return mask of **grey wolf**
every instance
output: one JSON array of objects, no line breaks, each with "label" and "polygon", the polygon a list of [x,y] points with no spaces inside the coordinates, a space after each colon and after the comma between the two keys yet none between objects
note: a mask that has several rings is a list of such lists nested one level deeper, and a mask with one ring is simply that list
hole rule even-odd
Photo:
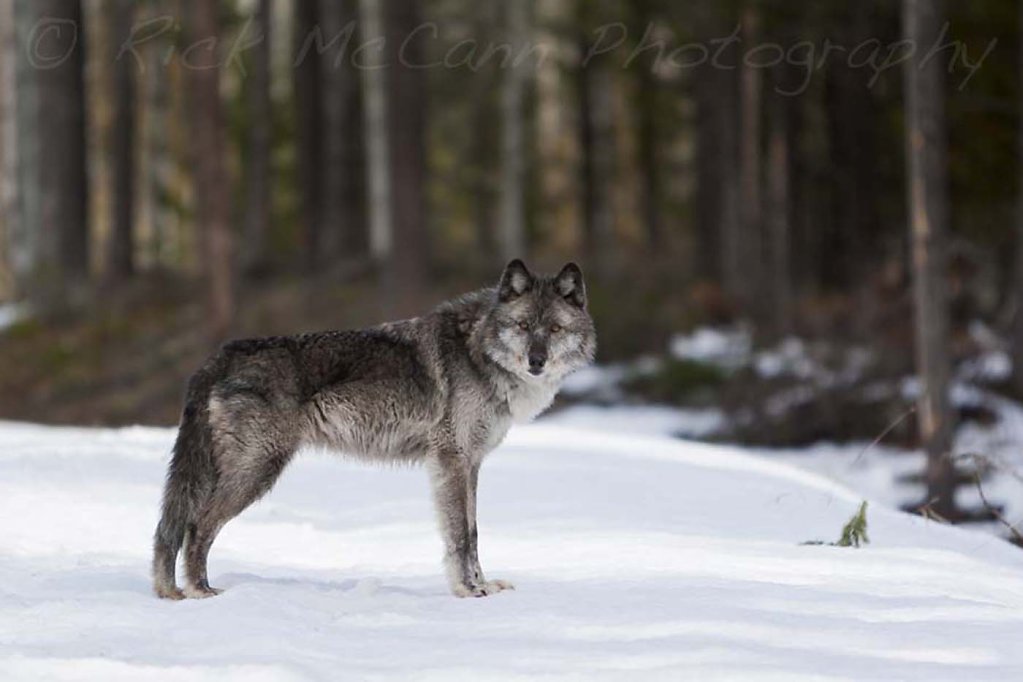
[{"label": "grey wolf", "polygon": [[[444,303],[423,316],[356,331],[335,331],[235,341],[225,344],[191,378],[163,494],[162,515],[155,533],[153,571],[155,593],[162,598],[207,597],[218,593],[208,582],[207,557],[217,535],[226,523],[268,492],[302,445],[319,446],[371,461],[424,464],[428,470],[445,550],[444,562],[451,591],[458,596],[484,596],[512,587],[507,581],[486,579],[479,562],[476,515],[478,471],[485,456],[501,443],[513,423],[531,420],[550,405],[566,375],[592,362],[597,344],[580,267],[570,262],[555,276],[536,276],[518,259],[507,265],[496,287],[482,289]],[[178,589],[175,576],[177,555],[184,548],[184,588]]]}]

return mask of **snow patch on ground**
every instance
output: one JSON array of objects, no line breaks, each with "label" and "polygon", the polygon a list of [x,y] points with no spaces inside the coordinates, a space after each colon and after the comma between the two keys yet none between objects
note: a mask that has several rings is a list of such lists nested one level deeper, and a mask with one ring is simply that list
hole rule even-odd
[{"label": "snow patch on ground", "polygon": [[19,303],[4,303],[0,305],[0,334],[4,331],[18,322],[28,317],[29,313],[27,306]]},{"label": "snow patch on ground", "polygon": [[0,678],[14,680],[536,680],[717,680],[1002,680],[1023,678],[1018,642],[1023,634],[1023,553],[993,537],[936,524],[894,511],[874,499],[868,514],[872,544],[859,550],[799,545],[803,540],[834,540],[861,496],[816,473],[726,447],[593,429],[608,416],[595,415],[585,429],[543,423],[515,429],[483,469],[480,494],[481,552],[488,575],[514,581],[519,589],[476,601],[450,597],[440,567],[441,550],[423,470],[373,468],[324,455],[302,454],[268,497],[226,527],[211,556],[212,582],[227,591],[215,599],[170,603],[152,597],[148,577],[150,540],[173,432],[167,429],[91,430],[0,423]]}]

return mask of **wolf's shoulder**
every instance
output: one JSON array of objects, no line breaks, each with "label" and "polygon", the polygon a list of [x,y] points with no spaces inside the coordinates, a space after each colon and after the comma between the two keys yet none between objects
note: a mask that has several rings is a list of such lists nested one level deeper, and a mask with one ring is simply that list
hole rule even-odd
[{"label": "wolf's shoulder", "polygon": [[464,335],[469,333],[474,325],[492,306],[496,296],[496,288],[484,288],[467,293],[441,303],[432,311],[431,316],[440,321],[442,330]]}]

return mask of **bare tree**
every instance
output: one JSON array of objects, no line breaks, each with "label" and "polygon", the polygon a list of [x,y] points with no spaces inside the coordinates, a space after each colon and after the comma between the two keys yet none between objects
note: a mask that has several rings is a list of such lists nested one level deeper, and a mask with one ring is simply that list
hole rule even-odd
[{"label": "bare tree", "polygon": [[320,176],[323,156],[320,135],[322,124],[321,59],[317,51],[308,49],[308,42],[319,29],[319,3],[315,0],[303,0],[294,3],[294,30],[295,60],[293,66],[293,82],[297,111],[297,152],[302,199],[303,247],[303,259],[308,269],[315,268],[319,260],[319,239],[322,185]]},{"label": "bare tree", "polygon": [[352,165],[355,137],[352,133],[357,120],[352,103],[358,91],[358,76],[348,60],[346,35],[355,28],[355,0],[321,0],[319,13],[326,49],[323,54],[320,70],[323,111],[320,143],[323,149],[321,176],[320,245],[321,257],[333,263],[364,241],[359,234],[363,231],[355,180],[361,169]]},{"label": "bare tree", "polygon": [[[1015,230],[1014,297],[1014,312],[1011,331],[1011,348],[1013,367],[1013,380],[1015,391],[1018,396],[1023,396],[1023,171],[1018,176]],[[1020,109],[1017,136],[1017,155],[1022,169],[1023,167],[1023,42],[1021,42],[1018,55],[1019,71],[1019,101]],[[1019,6],[1019,27],[1023,32],[1023,2]]]},{"label": "bare tree", "polygon": [[16,57],[14,17],[14,4],[10,2],[0,2],[0,296],[21,295],[16,286],[15,264],[18,247],[16,239],[20,232],[17,200],[18,194],[17,176],[18,172],[16,115]]},{"label": "bare tree", "polygon": [[254,29],[261,38],[252,48],[252,56],[247,86],[249,121],[247,155],[245,212],[243,229],[245,240],[241,255],[243,269],[248,273],[258,273],[268,266],[268,242],[272,194],[271,160],[272,142],[272,113],[270,57],[272,46],[272,0],[258,0],[253,19]]},{"label": "bare tree", "polygon": [[[580,160],[580,189],[582,197],[582,217],[584,244],[588,259],[598,271],[606,271],[609,267],[614,234],[613,185],[615,160],[612,76],[604,65],[595,60],[587,64],[580,64],[578,71],[578,120]],[[584,32],[579,35],[580,54],[585,55],[590,37]]]},{"label": "bare tree", "polygon": [[[946,235],[949,220],[947,135],[944,99],[944,66],[939,59],[925,59],[923,50],[918,47],[916,57],[905,62],[906,113],[905,124],[907,171],[907,200],[909,208],[916,338],[916,363],[921,386],[917,409],[920,433],[928,458],[926,473],[927,505],[944,518],[955,518],[957,511],[954,498],[956,473],[951,455],[953,427],[948,391],[950,368],[949,345],[948,274],[946,270]],[[944,18],[942,0],[903,0],[903,29],[905,38],[916,46],[937,44]]]},{"label": "bare tree", "polygon": [[399,307],[403,307],[427,280],[428,248],[426,228],[425,167],[426,162],[425,127],[426,96],[423,46],[423,38],[416,35],[416,29],[422,25],[420,0],[384,0],[383,24],[391,61],[384,70],[387,85],[386,108],[393,243],[387,274]]},{"label": "bare tree", "polygon": [[207,302],[209,313],[209,332],[212,340],[219,341],[226,337],[232,321],[234,308],[233,265],[233,243],[231,231],[230,189],[225,164],[225,137],[223,113],[220,97],[220,60],[216,48],[219,31],[217,4],[200,0],[185,0],[185,15],[187,38],[191,44],[203,46],[191,51],[186,70],[189,87],[194,159],[194,182],[196,202],[196,225],[201,237],[200,244],[207,282]]},{"label": "bare tree", "polygon": [[767,165],[768,172],[767,199],[765,203],[768,263],[770,278],[771,318],[769,322],[773,334],[781,336],[792,331],[791,237],[790,164],[790,134],[788,128],[787,99],[775,94],[771,99],[768,136]]},{"label": "bare tree", "polygon": [[502,260],[506,262],[516,257],[525,257],[526,251],[524,197],[525,166],[523,98],[530,67],[528,60],[519,58],[520,52],[529,42],[529,3],[525,0],[504,3],[506,42],[512,46],[514,58],[504,69],[504,78],[501,96],[501,174],[500,197],[500,250]]},{"label": "bare tree", "polygon": [[[141,91],[141,101],[138,131],[141,170],[136,195],[139,219],[136,231],[136,240],[145,239],[145,248],[137,254],[156,267],[168,266],[172,250],[171,227],[174,223],[174,215],[166,198],[171,189],[174,166],[168,143],[170,123],[169,115],[172,101],[170,71],[163,62],[170,36],[157,36],[140,47],[144,77],[140,78],[138,85]],[[151,3],[140,11],[139,21],[163,20],[161,8]]]},{"label": "bare tree", "polygon": [[107,276],[113,282],[120,282],[131,276],[135,271],[134,256],[135,239],[134,228],[135,186],[134,153],[135,118],[135,89],[134,74],[135,64],[129,55],[120,53],[120,47],[127,39],[133,27],[135,1],[131,0],[115,0],[108,5],[111,34],[109,39],[113,72],[114,115],[111,132],[112,159],[112,186],[113,221],[108,246]]},{"label": "bare tree", "polygon": [[[20,216],[18,242],[24,246],[26,290],[41,310],[63,309],[82,296],[88,275],[89,252],[86,193],[86,151],[84,85],[84,35],[80,2],[55,0],[19,0],[15,7],[18,62],[17,73],[17,117],[20,169]],[[46,55],[61,55],[59,60],[46,61]],[[52,27],[43,33],[40,26]]]},{"label": "bare tree", "polygon": [[[761,175],[761,95],[762,85],[761,70],[743,60],[740,68],[739,147],[739,189],[740,195],[738,205],[740,234],[736,254],[741,280],[737,293],[745,312],[757,316],[762,312],[759,294],[761,287],[762,232]],[[746,44],[756,44],[760,30],[760,14],[755,2],[750,1],[743,6],[741,18],[743,37]]]},{"label": "bare tree", "polygon": [[[638,123],[637,135],[640,206],[647,247],[654,253],[663,243],[661,211],[661,163],[658,157],[659,133],[657,123],[658,95],[658,82],[655,72],[656,62],[642,61],[637,66],[637,91]],[[655,15],[651,0],[641,0],[636,4],[637,24],[634,29],[637,40],[655,26]]]},{"label": "bare tree", "polygon": [[[368,182],[368,195],[367,199],[370,237],[370,253],[378,263],[385,263],[390,260],[393,242],[392,205],[387,115],[388,106],[385,74],[383,68],[366,68],[361,71],[364,95],[363,100],[363,121],[366,134],[366,159]],[[360,0],[361,39],[364,44],[384,38],[383,15],[379,0]]]},{"label": "bare tree", "polygon": [[[693,71],[693,94],[696,107],[695,162],[696,184],[695,197],[696,247],[693,254],[693,271],[704,280],[720,282],[724,291],[733,299],[739,298],[743,274],[737,256],[739,250],[738,181],[738,93],[737,70],[718,68],[706,63]],[[718,3],[701,3],[696,11],[695,24],[700,34],[714,36],[726,34],[733,19],[727,14],[725,5]],[[691,20],[676,7],[674,17],[676,22]]]},{"label": "bare tree", "polygon": [[[496,99],[492,94],[504,71],[495,60],[489,60],[479,65],[471,79],[471,107],[469,122],[470,140],[467,157],[468,185],[472,198],[475,245],[479,256],[479,263],[489,269],[500,260],[495,227],[495,175],[493,168],[498,165],[494,160],[499,151],[493,141],[493,131],[490,123],[497,115]],[[497,0],[477,0],[473,7],[473,33],[477,40],[484,44],[491,42],[497,33],[500,15],[508,9]]]}]

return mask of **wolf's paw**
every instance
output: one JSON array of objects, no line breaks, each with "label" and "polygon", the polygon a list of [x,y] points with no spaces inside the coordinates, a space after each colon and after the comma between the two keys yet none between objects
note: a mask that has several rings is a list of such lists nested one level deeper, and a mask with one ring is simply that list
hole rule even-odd
[{"label": "wolf's paw", "polygon": [[514,590],[515,588],[511,582],[499,579],[495,579],[487,582],[486,585],[492,591],[489,593],[494,593],[505,590]]},{"label": "wolf's paw", "polygon": [[202,599],[212,597],[220,594],[223,590],[206,586],[187,586],[184,590],[184,595],[193,599]]},{"label": "wolf's paw", "polygon": [[484,597],[505,590],[513,590],[514,586],[510,582],[502,580],[492,580],[473,585],[468,585],[462,584],[454,586],[452,590],[455,596],[462,598],[469,597]]},{"label": "wolf's paw", "polygon": [[160,587],[156,588],[156,594],[160,599],[175,600],[182,600],[186,598],[184,592],[175,586],[173,587]]}]

